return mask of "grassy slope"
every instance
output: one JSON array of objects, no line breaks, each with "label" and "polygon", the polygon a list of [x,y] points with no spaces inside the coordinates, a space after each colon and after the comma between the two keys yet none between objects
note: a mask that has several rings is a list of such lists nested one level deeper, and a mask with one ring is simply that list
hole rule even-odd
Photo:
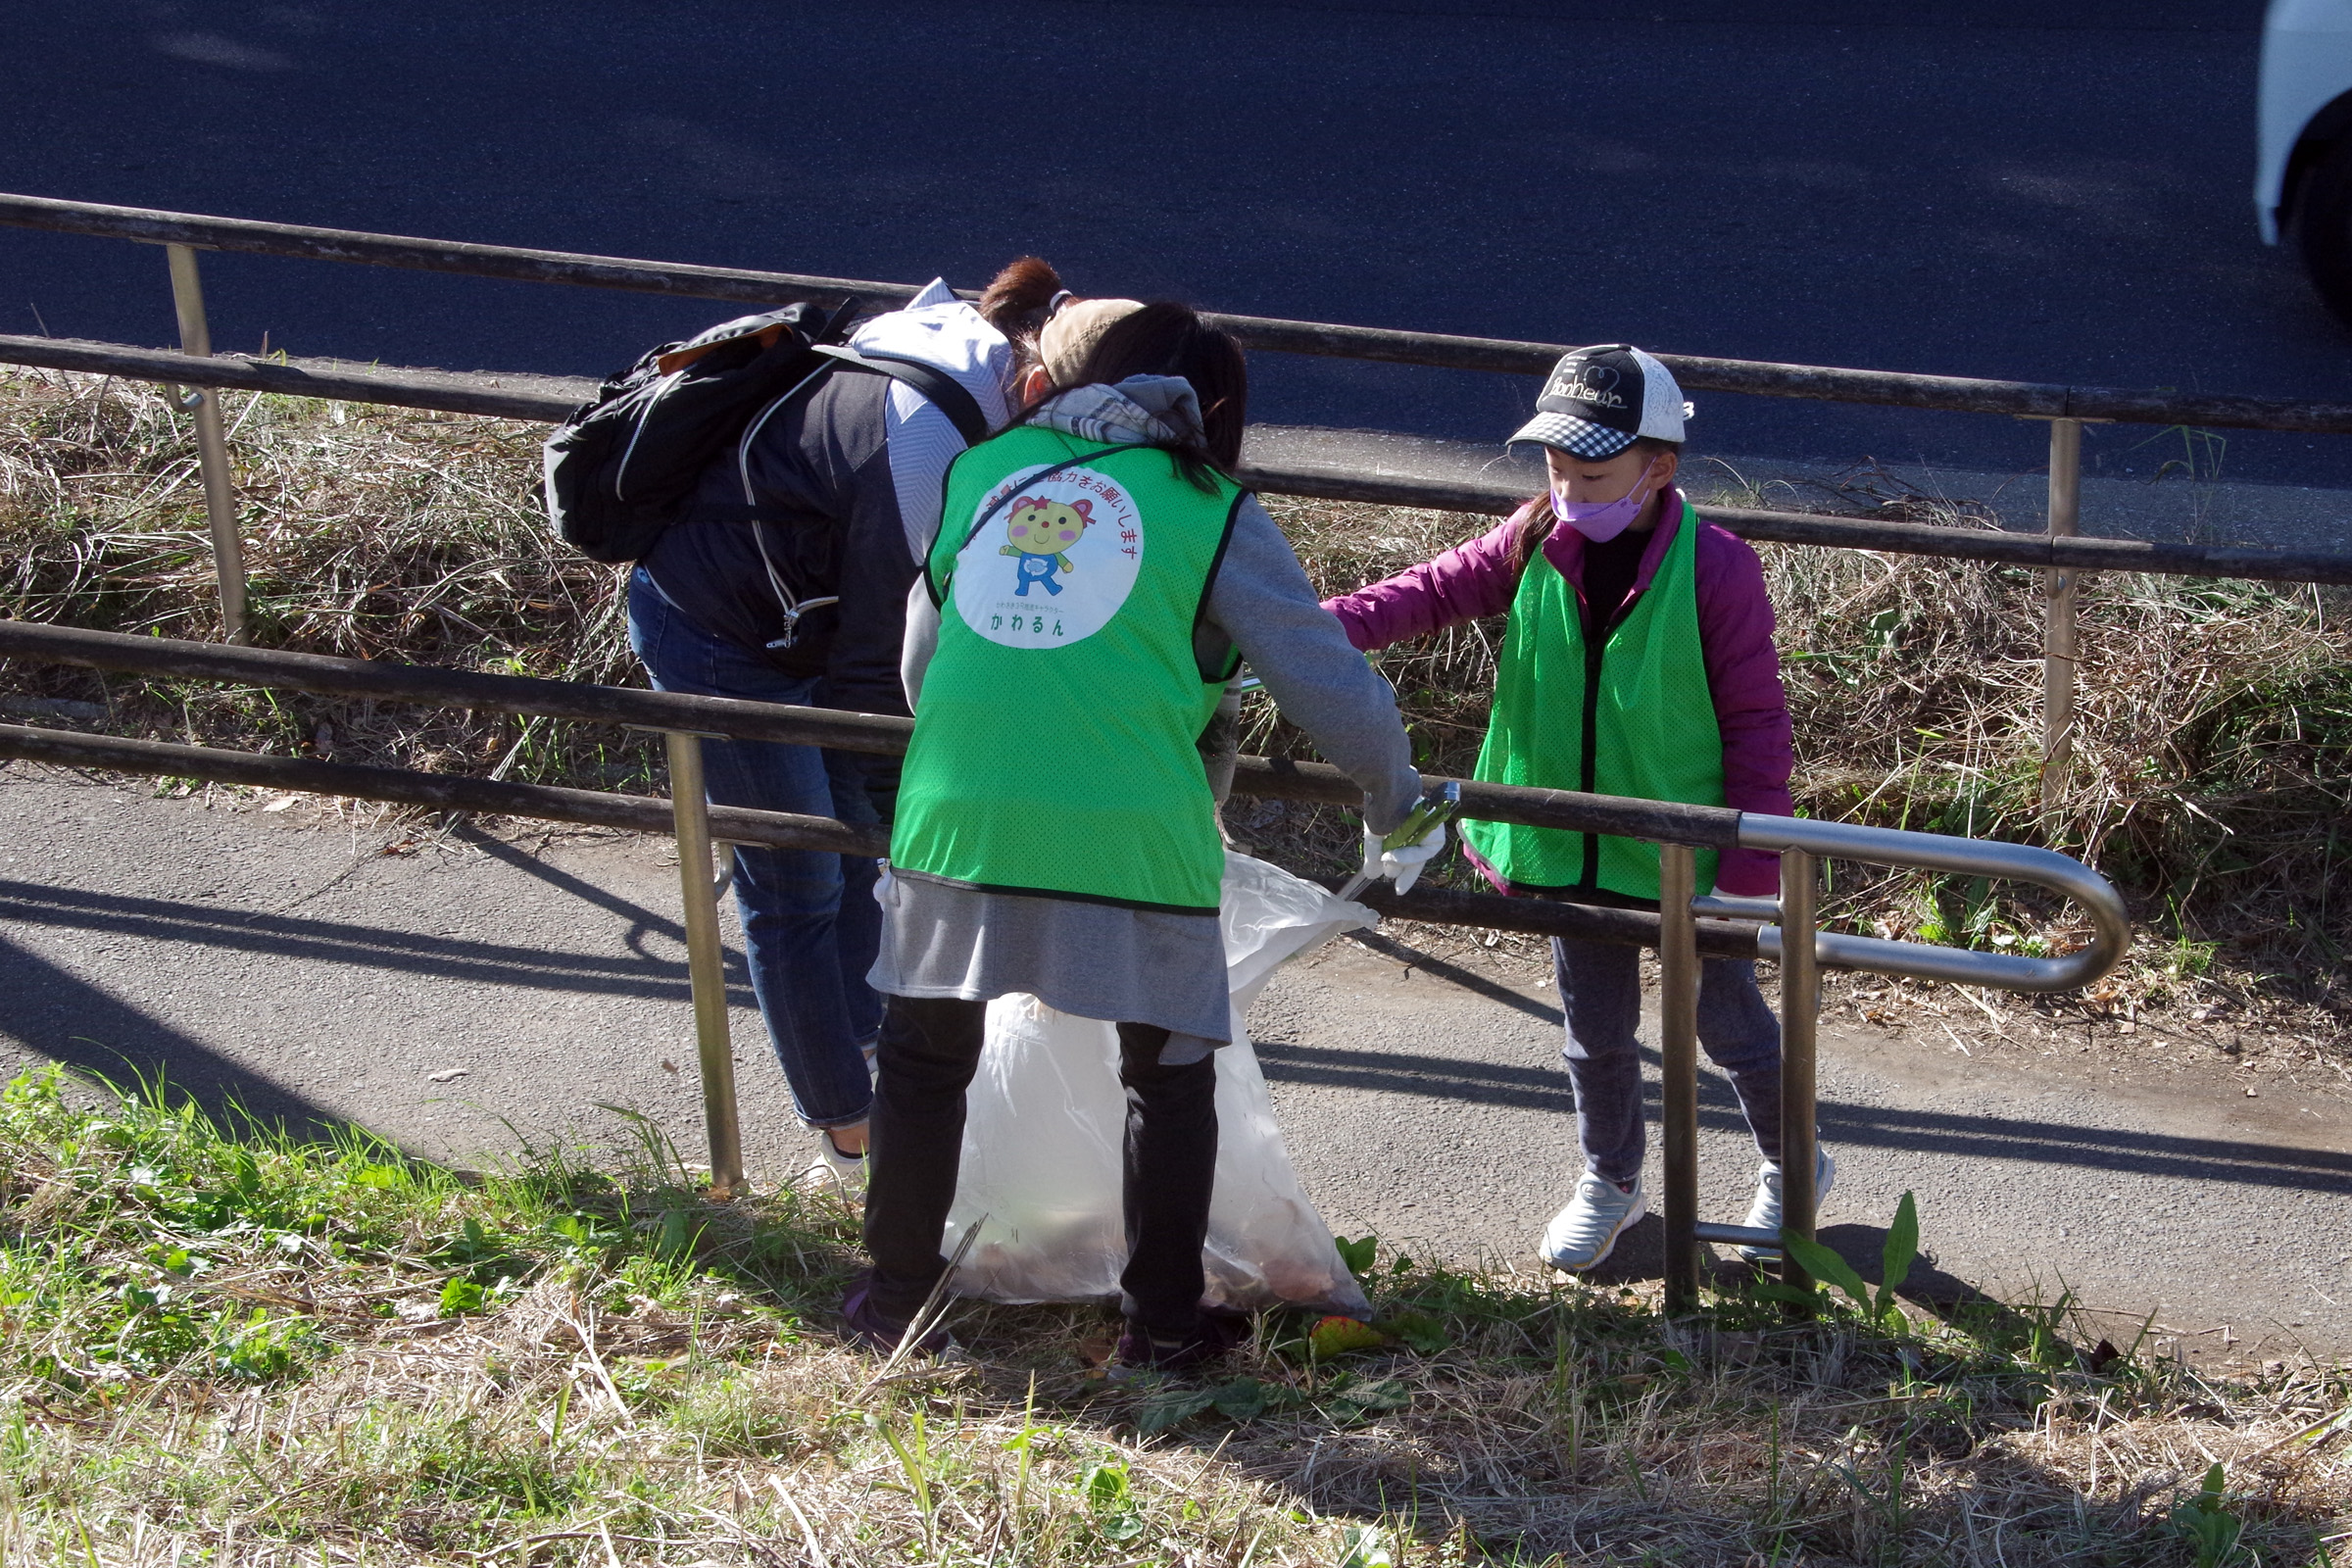
[{"label": "grassy slope", "polygon": [[[2144,1355],[2083,1356],[2062,1343],[2060,1314],[1992,1311],[1947,1323],[1916,1309],[1789,1328],[1775,1305],[1730,1291],[1694,1320],[1663,1322],[1649,1297],[1467,1276],[1386,1258],[1367,1280],[1391,1346],[1324,1360],[1305,1352],[1301,1321],[1268,1315],[1245,1355],[1212,1385],[1113,1384],[1097,1370],[1109,1325],[1101,1308],[961,1308],[962,1359],[891,1370],[833,1342],[828,1311],[853,1261],[853,1214],[833,1197],[797,1191],[710,1204],[659,1148],[617,1175],[536,1154],[503,1175],[463,1180],[361,1140],[307,1147],[136,1098],[95,1102],[48,1079],[17,1081],[0,1103],[0,1546],[9,1562],[1085,1564],[1594,1563],[2195,1564],[2195,1531],[2237,1531],[2265,1564],[2320,1563],[2319,1538],[2345,1529],[2347,1375],[2309,1370],[2220,1389]],[[2210,1511],[2192,1501],[2213,1459],[2226,1465]]]}]

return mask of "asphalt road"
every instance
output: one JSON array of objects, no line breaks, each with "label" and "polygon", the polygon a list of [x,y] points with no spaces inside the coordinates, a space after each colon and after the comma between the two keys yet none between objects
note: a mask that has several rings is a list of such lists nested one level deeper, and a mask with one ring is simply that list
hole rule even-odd
[{"label": "asphalt road", "polygon": [[[475,1165],[515,1155],[516,1139],[620,1146],[633,1136],[612,1105],[643,1113],[692,1155],[702,1143],[674,861],[667,842],[584,834],[510,843],[473,835],[409,854],[380,853],[416,836],[313,819],[310,801],[279,813],[0,765],[0,1072],[56,1060],[120,1077],[132,1068],[273,1119],[363,1125],[417,1153]],[[2010,1300],[2075,1290],[2119,1344],[2151,1312],[2159,1335],[2200,1361],[2352,1352],[2352,1102],[2266,1080],[2259,1099],[2210,1075],[2142,1082],[2042,1046],[1964,1055],[1943,1042],[1826,1031],[1822,1074],[1822,1134],[1841,1161],[1823,1235],[1859,1261],[1874,1258],[1900,1193],[1917,1193],[1931,1260],[1913,1286],[1950,1296],[1982,1288]],[[1576,1164],[1554,1005],[1541,989],[1405,952],[1342,947],[1278,976],[1252,1012],[1252,1032],[1302,1179],[1335,1227],[1443,1257],[1532,1267],[1531,1241],[1563,1198]],[[781,1079],[732,956],[738,1069],[754,1178],[774,1181],[806,1166],[811,1144],[789,1120]],[[1724,1084],[1709,1074],[1701,1092],[1706,1213],[1738,1218],[1755,1159]],[[1655,1277],[1656,1220],[1630,1233],[1608,1277]]]},{"label": "asphalt road", "polygon": [[[483,241],[897,279],[976,282],[1012,253],[1046,253],[1085,291],[1173,295],[1243,312],[1575,342],[1621,338],[1674,351],[1954,373],[2342,398],[2348,343],[2283,258],[2258,244],[2249,204],[2259,0],[2091,0],[2065,8],[1965,0],[1889,7],[1867,0],[1594,0],[1591,3],[1093,3],[806,5],[707,0],[654,8],[418,0],[410,4],[14,0],[0,14],[0,189]],[[413,364],[599,373],[721,312],[711,305],[240,257],[207,262],[217,344]],[[1701,452],[1838,464],[1865,456],[2008,473],[2039,464],[2039,428],[1998,419],[1705,396],[1692,433]],[[1268,420],[1497,439],[1534,393],[1523,379],[1260,356],[1253,413]],[[0,328],[160,344],[173,332],[160,257],[121,243],[0,230]],[[2227,478],[2352,487],[2352,441],[2235,434],[2220,456]],[[2145,477],[2177,452],[2147,429],[2100,429],[2087,443],[2090,471]]]}]

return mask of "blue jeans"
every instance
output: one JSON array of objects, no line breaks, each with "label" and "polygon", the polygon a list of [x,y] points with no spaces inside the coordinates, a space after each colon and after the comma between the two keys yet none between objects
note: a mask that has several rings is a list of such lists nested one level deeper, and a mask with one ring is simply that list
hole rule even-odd
[{"label": "blue jeans", "polygon": [[[1578,1131],[1587,1168],[1612,1182],[1631,1182],[1641,1171],[1646,1142],[1637,1032],[1641,1003],[1639,948],[1555,937],[1553,944],[1555,975],[1566,1023],[1565,1058],[1577,1105]],[[1753,963],[1720,957],[1701,960],[1696,1023],[1699,1040],[1709,1057],[1729,1075],[1764,1159],[1778,1163],[1781,1146],[1780,1030],[1756,985]]]},{"label": "blue jeans", "polygon": [[[870,858],[740,846],[734,850],[734,888],[755,994],[802,1120],[813,1127],[844,1127],[866,1120],[872,1086],[859,1044],[879,1033],[883,1002],[865,980],[880,947],[881,911],[873,896],[879,863]],[[627,590],[631,644],[659,690],[807,706],[821,700],[822,680],[785,675],[759,656],[713,636],[669,604],[642,568],[632,571]],[[712,804],[834,817],[862,825],[877,822],[857,759],[809,747],[763,741],[704,741],[707,795]]]}]

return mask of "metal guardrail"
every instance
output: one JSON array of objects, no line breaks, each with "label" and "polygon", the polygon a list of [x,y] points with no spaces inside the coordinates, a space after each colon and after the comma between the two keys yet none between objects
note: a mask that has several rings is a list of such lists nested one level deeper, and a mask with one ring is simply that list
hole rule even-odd
[{"label": "metal guardrail", "polygon": [[[170,351],[78,340],[0,334],[0,362],[155,381],[551,422],[562,419],[595,393],[595,381],[514,372],[468,372],[393,368],[333,361],[222,357],[199,361]],[[1701,517],[1750,541],[1879,551],[2043,569],[2143,572],[2298,582],[2352,583],[2352,554],[2276,550],[2013,532],[1700,505]],[[1510,482],[1355,473],[1323,465],[1284,460],[1253,440],[1236,476],[1261,493],[1500,515],[1508,515],[1527,500],[1522,488]]]},{"label": "metal guardrail", "polygon": [[[2153,570],[2318,582],[2352,581],[2352,564],[2344,557],[2079,541],[2082,423],[2090,419],[2352,434],[2352,405],[1931,375],[1668,354],[1660,356],[1688,388],[2004,416],[2050,420],[2046,530],[2038,542],[1963,530],[1864,523],[1838,528],[1827,518],[1711,509],[1704,514],[1745,537],[2036,564],[2044,569],[2043,794],[2062,795],[2072,754],[2077,669],[2077,596],[2085,569]],[[0,193],[0,223],[166,246],[185,349],[201,357],[206,344],[195,250],[213,249],[759,304],[846,297],[884,306],[912,297],[913,285],[474,244]],[[1255,349],[1508,373],[1544,374],[1568,346],[1230,315],[1208,318]],[[225,457],[210,393],[193,403],[216,549],[224,633],[231,643],[244,639],[244,585]],[[1337,499],[1505,511],[1514,504],[1441,483],[1370,481],[1349,474],[1257,472],[1244,476],[1266,490]],[[421,394],[443,399],[415,405],[501,413],[442,374]],[[350,378],[333,371],[313,384]]]},{"label": "metal guardrail", "polygon": [[[1772,1245],[1778,1237],[1696,1221],[1696,990],[1699,953],[1779,957],[1783,991],[1784,1214],[1792,1230],[1813,1232],[1816,976],[1824,964],[2041,992],[2081,985],[2118,962],[2130,938],[2120,898],[2087,867],[2043,850],[1655,803],[1464,783],[1463,815],[1651,839],[1661,844],[1662,909],[1656,914],[1429,890],[1365,898],[1386,914],[1658,946],[1664,973],[1667,1290],[1676,1307],[1695,1301],[1699,1241]],[[701,788],[701,736],[735,734],[865,751],[904,751],[906,720],[135,638],[0,622],[0,654],[342,694],[394,697],[662,729],[674,791],[671,802],[0,725],[0,756],[674,833],[677,837],[713,1182],[737,1186],[742,1160],[710,865],[711,837],[854,854],[879,854],[883,836],[828,819],[708,807]],[[912,296],[906,285],[474,245],[0,195],[0,222],[166,245],[184,353],[45,339],[0,338],[0,361],[158,379],[195,416],[228,642],[245,640],[241,549],[215,392],[220,386],[553,421],[589,395],[591,384],[563,378],[396,370],[320,362],[212,360],[194,250],[210,248],[758,303],[848,296],[887,305]],[[2352,406],[2048,385],[1661,355],[1689,388],[2044,418],[2052,421],[2048,529],[2039,537],[1730,509],[1701,514],[1743,537],[2036,565],[2045,568],[2045,791],[2062,771],[2071,741],[2076,581],[2083,569],[2112,569],[2352,582],[2352,562],[2340,557],[2078,539],[2081,421],[2100,419],[2352,433]],[[2034,881],[2071,898],[2091,915],[2093,941],[2067,958],[2036,959],[1818,932],[1814,913],[1818,856]],[[1567,346],[1215,315],[1249,348],[1540,376]],[[1517,507],[1516,491],[1430,479],[1260,464],[1242,477],[1273,493],[1502,514]],[[1778,849],[1784,885],[1779,901],[1693,900],[1691,846]],[[1240,759],[1236,793],[1351,802],[1354,786],[1327,766]],[[1788,1258],[1784,1281],[1805,1278]]]},{"label": "metal guardrail", "polygon": [[[0,193],[0,224],[149,243],[765,305],[849,297],[879,305],[901,304],[918,292],[918,285],[447,241]],[[2352,404],[2056,384],[1660,354],[1686,389],[2019,416],[2352,433]],[[1514,374],[1544,375],[1569,345],[1220,314],[1208,318],[1251,349]]]},{"label": "metal guardrail", "polygon": [[[1457,784],[1463,817],[1717,849],[1803,850],[1816,855],[2026,881],[2057,891],[2091,913],[2095,935],[2090,947],[2061,959],[2042,959],[1824,933],[1820,956],[1830,965],[2045,993],[2085,985],[2119,961],[2129,933],[2113,887],[2079,862],[2047,849],[1742,812],[1729,808],[1463,780]],[[880,755],[904,754],[913,722],[894,716],[111,633],[0,619],[0,657],[185,679],[542,716],[664,732],[763,740]],[[193,764],[208,756],[247,758],[235,782],[519,815],[543,815],[646,830],[644,814],[581,816],[582,801],[628,801],[619,795],[178,747],[137,754]],[[1450,923],[1654,945],[1657,916],[1635,910],[1588,910],[1629,918],[1560,927],[1544,912],[1588,906],[1434,890],[1385,898],[1367,890],[1363,897],[1383,911]],[[1361,787],[1329,764],[1244,756],[1235,760],[1232,793],[1355,807]],[[833,819],[727,809],[768,832],[744,841],[852,853],[882,853],[877,835],[850,842]],[[1697,910],[1719,934],[1777,914],[1770,900],[1709,899]],[[1747,943],[1717,939],[1710,947],[1729,956],[1777,957],[1779,940],[1767,929]],[[823,844],[788,837],[817,821],[828,824]],[[430,781],[380,795],[386,777]],[[109,741],[109,745],[154,748],[163,743]],[[460,800],[446,791],[486,789]]]},{"label": "metal guardrail", "polygon": [[[1668,1294],[1677,1308],[1695,1302],[1698,1242],[1774,1244],[1777,1236],[1696,1221],[1696,990],[1699,953],[1778,958],[1782,975],[1784,1211],[1788,1226],[1809,1236],[1814,1228],[1815,1034],[1820,966],[1922,976],[2027,992],[2073,989],[2112,969],[2129,947],[2129,921],[2115,889],[2076,860],[2034,848],[1648,801],[1460,781],[1462,816],[1647,839],[1661,844],[1661,906],[1657,914],[1459,892],[1364,890],[1377,911],[1411,918],[1658,946],[1662,964]],[[661,730],[673,785],[670,801],[0,724],[0,757],[674,834],[678,841],[707,1132],[714,1185],[731,1190],[742,1182],[741,1143],[710,855],[714,839],[856,855],[885,855],[887,835],[827,818],[709,806],[702,787],[701,738],[736,736],[882,754],[905,752],[912,722],[895,717],[313,656],[0,621],[0,657],[322,693],[482,709]],[[2092,941],[2064,958],[2033,958],[1819,932],[1814,906],[1818,857],[2021,880],[2061,893],[2090,916]],[[1780,900],[1693,898],[1693,847],[1778,850],[1783,882]],[[1233,793],[1354,804],[1361,792],[1335,767],[1241,757],[1234,767]],[[1793,1259],[1783,1259],[1784,1282],[1804,1279]]]}]

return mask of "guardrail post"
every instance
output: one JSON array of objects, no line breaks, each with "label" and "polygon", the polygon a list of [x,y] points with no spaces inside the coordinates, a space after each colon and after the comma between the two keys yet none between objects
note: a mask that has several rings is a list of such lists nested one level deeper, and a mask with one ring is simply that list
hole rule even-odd
[{"label": "guardrail post", "polygon": [[[196,464],[204,472],[204,509],[213,525],[213,573],[220,584],[220,634],[226,641],[242,644],[253,640],[245,625],[245,542],[237,531],[237,495],[228,478],[228,438],[220,431],[220,394],[212,387],[190,387],[180,404],[196,416]],[[196,253],[184,245],[166,245],[163,252],[172,261],[172,305],[179,316],[179,352],[204,360],[213,358],[213,331],[204,318],[204,281],[196,274]]]},{"label": "guardrail post", "polygon": [[[1800,849],[1787,849],[1781,852],[1781,937],[1780,948],[1782,1053],[1781,1154],[1784,1226],[1807,1238],[1814,1237],[1817,1205],[1816,1054],[1819,972],[1815,936],[1817,872],[1814,856]],[[1784,1252],[1780,1275],[1783,1285],[1808,1293],[1813,1283],[1794,1257]],[[1795,1301],[1790,1307],[1791,1316],[1810,1317],[1810,1305]]]},{"label": "guardrail post", "polygon": [[1697,1049],[1696,1018],[1698,980],[1694,896],[1694,852],[1689,845],[1660,844],[1660,1050],[1663,1081],[1664,1285],[1668,1312],[1690,1311],[1697,1306]]},{"label": "guardrail post", "polygon": [[700,735],[694,732],[664,731],[684,906],[690,975],[712,1185],[719,1195],[731,1194],[743,1185],[742,1148],[716,897],[711,867],[711,845]]},{"label": "guardrail post", "polygon": [[[2063,796],[2073,742],[2077,673],[2076,594],[2080,572],[2061,567],[2044,572],[2045,623],[2044,650],[2044,760],[2041,778],[2042,799],[2046,807]],[[2079,535],[2080,519],[2082,420],[2060,417],[2050,421],[2046,533],[2053,539]]]}]

